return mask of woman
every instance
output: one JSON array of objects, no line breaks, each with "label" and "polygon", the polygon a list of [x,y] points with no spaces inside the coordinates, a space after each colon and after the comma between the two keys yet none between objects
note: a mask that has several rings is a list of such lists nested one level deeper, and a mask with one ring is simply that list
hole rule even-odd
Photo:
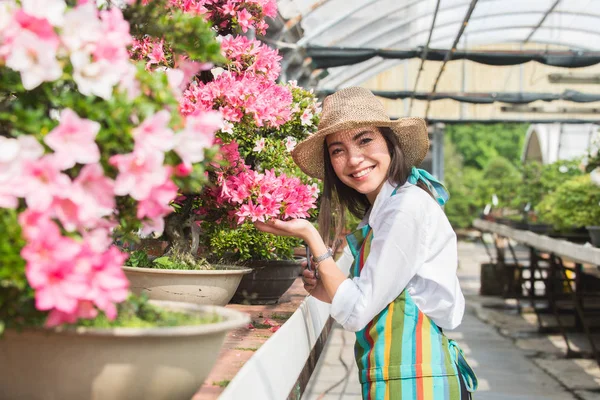
[{"label": "woman", "polygon": [[[292,154],[294,160],[305,173],[324,181],[319,224],[323,237],[307,220],[256,222],[257,229],[279,235],[295,236],[305,241],[314,257],[315,269],[302,272],[305,287],[314,297],[331,304],[331,316],[346,329],[356,332],[355,352],[364,399],[468,399],[477,386],[476,379],[456,343],[444,336],[442,329],[453,329],[460,324],[464,310],[464,299],[456,276],[457,262],[456,237],[441,207],[448,198],[444,187],[427,172],[415,168],[424,159],[429,147],[427,129],[423,119],[406,118],[391,122],[382,106],[370,91],[362,88],[346,88],[326,98],[318,131],[295,148]],[[330,232],[341,233],[346,209],[363,220],[356,232],[347,236],[349,249],[342,258],[354,259],[349,277],[339,269],[332,257]]]}]

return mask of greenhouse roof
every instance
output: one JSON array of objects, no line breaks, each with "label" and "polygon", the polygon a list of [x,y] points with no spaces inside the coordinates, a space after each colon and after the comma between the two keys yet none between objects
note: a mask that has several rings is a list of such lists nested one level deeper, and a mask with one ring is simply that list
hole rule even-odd
[{"label": "greenhouse roof", "polygon": [[[411,62],[412,73],[406,72],[402,87],[384,87],[390,91],[407,91],[435,94],[444,78],[446,63],[460,59],[488,65],[514,65],[531,61],[557,68],[552,72],[569,71],[582,67],[595,68],[600,61],[600,2],[588,0],[308,0],[278,0],[280,19],[274,23],[266,39],[284,54],[284,79],[298,79],[303,84],[328,92],[349,86],[359,86],[394,67]],[[477,87],[476,91],[491,92],[549,92],[545,87],[508,89],[504,86]],[[588,86],[558,86],[557,94],[567,90],[590,91]],[[465,89],[464,85],[453,92],[475,91]],[[435,64],[435,68],[428,68],[427,64]],[[429,115],[429,104],[425,112]]]}]

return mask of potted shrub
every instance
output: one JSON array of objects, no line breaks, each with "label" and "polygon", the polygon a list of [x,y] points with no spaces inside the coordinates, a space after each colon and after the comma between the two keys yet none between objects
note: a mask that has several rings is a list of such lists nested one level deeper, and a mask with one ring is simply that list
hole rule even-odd
[{"label": "potted shrub", "polygon": [[556,190],[544,198],[537,207],[537,211],[544,220],[549,222],[558,231],[575,228],[589,227],[588,230],[594,230],[594,227],[600,225],[600,187],[593,183],[589,175],[583,175],[569,179],[556,188]]},{"label": "potted shrub", "polygon": [[[162,232],[165,217],[172,211],[171,204],[179,192],[198,192],[205,180],[205,167],[217,151],[212,145],[215,131],[222,125],[217,112],[201,111],[183,116],[178,111],[181,88],[205,61],[222,61],[213,32],[196,10],[179,10],[177,4],[168,0],[136,1],[122,11],[108,1],[99,12],[95,2],[42,1],[0,2],[0,264],[0,354],[0,387],[5,398],[56,399],[104,398],[117,399],[189,399],[201,384],[216,357],[227,330],[247,324],[248,316],[231,310],[180,303],[152,303],[130,296],[122,266],[128,256],[112,243],[135,242],[138,232]],[[134,64],[129,59],[128,47],[133,43],[131,34],[157,36],[152,53],[154,61],[165,59],[172,68],[152,72],[145,69],[154,63]],[[252,3],[249,10],[262,13],[262,8]],[[257,21],[245,19],[245,23],[255,26]]]},{"label": "potted shrub", "polygon": [[[314,209],[318,187],[316,182],[302,173],[293,162],[290,153],[297,142],[316,130],[320,111],[319,103],[313,93],[300,88],[293,82],[277,85],[276,80],[281,68],[279,54],[259,41],[240,36],[233,36],[223,40],[221,44],[228,62],[198,85],[192,86],[184,93],[182,107],[183,113],[192,113],[198,110],[221,110],[225,116],[224,128],[216,133],[222,144],[221,153],[225,159],[218,163],[213,163],[209,169],[210,185],[200,194],[186,196],[180,205],[180,218],[199,226],[200,254],[211,262],[247,265],[254,271],[244,276],[234,300],[255,303],[275,302],[291,286],[302,268],[292,251],[301,244],[297,239],[277,237],[257,231],[251,222],[268,218],[315,217],[307,212]],[[291,185],[298,187],[296,192],[292,187],[278,194],[284,197],[275,204],[259,204],[259,188],[272,192]],[[287,209],[285,199],[289,194],[308,193],[307,206],[297,210]],[[238,192],[234,198],[230,194],[233,189],[254,187],[257,191]],[[279,188],[267,182],[278,182]]]},{"label": "potted shrub", "polygon": [[200,227],[202,234],[202,251],[209,257],[220,262],[242,264],[251,268],[253,272],[244,276],[236,293],[233,298],[233,302],[248,302],[252,304],[274,303],[292,284],[299,274],[301,266],[298,257],[294,257],[294,250],[300,243],[296,238],[276,236],[258,231],[251,222],[264,221],[270,218],[305,218],[310,216],[309,211],[316,209],[317,186],[303,185],[298,177],[289,177],[284,174],[276,175],[273,169],[260,173],[247,166],[239,156],[236,142],[225,145],[230,161],[228,168],[217,168],[209,175],[220,182],[220,186],[208,187],[199,199]]},{"label": "potted shrub", "polygon": [[500,223],[507,224],[511,222],[505,217],[513,212],[512,206],[516,193],[517,183],[519,180],[518,170],[514,167],[510,161],[503,157],[499,156],[488,162],[482,173],[481,179],[478,184],[476,189],[477,195],[481,200],[484,205],[492,200],[493,207],[491,211],[492,216]]}]

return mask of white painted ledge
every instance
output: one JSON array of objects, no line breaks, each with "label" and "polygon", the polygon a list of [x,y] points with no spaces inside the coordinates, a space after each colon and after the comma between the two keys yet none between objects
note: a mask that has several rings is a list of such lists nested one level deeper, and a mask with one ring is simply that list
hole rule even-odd
[{"label": "white painted ledge", "polygon": [[[297,382],[311,356],[312,348],[324,346],[323,339],[316,345],[322,333],[326,336],[331,325],[327,323],[330,318],[330,305],[309,296],[301,303],[299,307],[277,332],[271,336],[242,367],[218,399],[225,400],[253,399],[268,400],[278,400],[287,399],[293,391],[300,391]],[[308,375],[312,374],[313,363],[309,367]]]},{"label": "white painted ledge", "polygon": [[582,245],[569,242],[565,240],[557,239],[524,230],[514,229],[502,224],[498,224],[494,222],[478,219],[473,222],[473,226],[481,231],[495,233],[501,236],[509,238],[526,245],[567,258],[575,262],[592,264],[595,265],[600,265],[600,248],[592,247],[588,245]]}]

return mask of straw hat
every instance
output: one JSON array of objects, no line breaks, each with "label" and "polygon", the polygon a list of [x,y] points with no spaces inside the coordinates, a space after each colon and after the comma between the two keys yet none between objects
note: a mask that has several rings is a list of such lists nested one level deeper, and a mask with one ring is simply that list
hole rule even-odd
[{"label": "straw hat", "polygon": [[323,105],[323,111],[317,132],[298,144],[292,152],[293,159],[303,172],[312,177],[323,179],[324,175],[323,144],[326,136],[340,131],[349,130],[361,127],[389,127],[397,136],[402,150],[409,166],[418,166],[426,156],[429,146],[428,132],[425,121],[421,118],[403,118],[391,121],[383,106],[368,89],[357,87],[349,87],[341,90],[325,98]]}]

